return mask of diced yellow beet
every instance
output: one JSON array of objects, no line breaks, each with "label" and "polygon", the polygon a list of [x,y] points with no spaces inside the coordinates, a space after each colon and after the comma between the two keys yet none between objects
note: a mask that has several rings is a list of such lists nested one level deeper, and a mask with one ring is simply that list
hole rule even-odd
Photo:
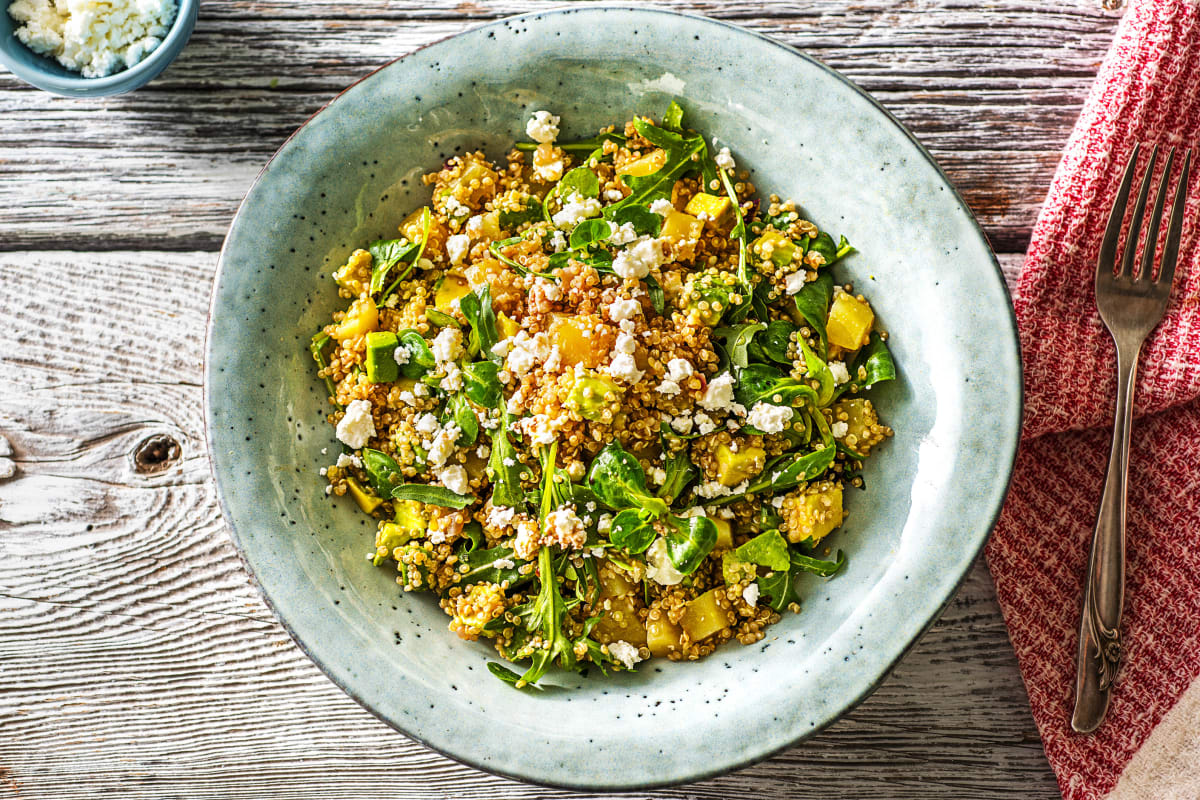
[{"label": "diced yellow beet", "polygon": [[447,274],[440,280],[435,291],[435,309],[450,314],[453,310],[453,303],[471,292],[471,287],[467,280],[459,275]]},{"label": "diced yellow beet", "polygon": [[873,312],[867,303],[846,292],[836,292],[827,323],[827,336],[830,343],[851,351],[856,350],[866,342],[874,320]]},{"label": "diced yellow beet", "polygon": [[515,336],[520,329],[520,325],[509,317],[503,312],[498,312],[496,316],[497,318],[497,330],[501,340]]},{"label": "diced yellow beet", "polygon": [[648,619],[646,625],[646,643],[653,656],[660,657],[665,657],[671,652],[680,650],[680,641],[682,629],[668,620],[664,614],[658,619]]},{"label": "diced yellow beet", "polygon": [[786,497],[782,510],[783,522],[782,528],[790,542],[810,541],[817,542],[841,524],[843,520],[843,491],[839,485],[830,481],[822,481]]},{"label": "diced yellow beet", "polygon": [[688,214],[676,211],[672,211],[667,214],[662,227],[661,236],[679,241],[699,238],[703,231],[703,222],[695,217]]},{"label": "diced yellow beet", "polygon": [[652,174],[658,171],[666,164],[667,156],[665,151],[658,149],[631,161],[627,162],[617,169],[618,174],[640,177]]},{"label": "diced yellow beet", "polygon": [[733,547],[732,532],[732,526],[728,520],[713,517],[709,518],[716,528],[718,535],[714,549],[716,550],[729,549]]},{"label": "diced yellow beet", "polygon": [[500,215],[498,211],[492,211],[484,213],[480,216],[480,220],[478,234],[481,238],[492,240],[498,240],[501,235],[501,229],[499,221]]},{"label": "diced yellow beet", "polygon": [[570,366],[581,364],[587,367],[596,367],[607,353],[599,352],[600,348],[595,346],[593,332],[598,321],[593,315],[572,315],[554,314],[548,332],[551,342],[557,347],[563,364]]},{"label": "diced yellow beet", "polygon": [[761,473],[765,465],[766,456],[765,449],[749,446],[742,446],[736,453],[724,443],[717,447],[715,454],[718,466],[717,481],[727,487],[733,487]]},{"label": "diced yellow beet", "polygon": [[862,455],[868,454],[871,447],[882,441],[887,431],[879,423],[877,414],[870,400],[863,398],[854,398],[840,401],[832,407],[834,422],[845,422],[848,430],[842,440],[844,444],[852,450]]},{"label": "diced yellow beet", "polygon": [[609,565],[605,562],[598,570],[601,588],[600,598],[620,597],[633,591],[638,586],[630,581],[624,572]]},{"label": "diced yellow beet", "polygon": [[732,220],[732,204],[729,197],[713,195],[705,193],[698,193],[691,198],[684,209],[687,213],[699,218],[703,215],[717,227],[722,227]]},{"label": "diced yellow beet", "polygon": [[637,610],[633,597],[627,594],[622,596],[607,599],[604,604],[607,609],[594,628],[597,640],[605,644],[612,641],[623,640],[637,646],[645,645],[647,637],[646,629],[637,617]]},{"label": "diced yellow beet", "polygon": [[379,315],[375,302],[369,297],[363,297],[354,301],[349,308],[343,321],[337,325],[333,334],[334,338],[341,341],[364,335],[378,329]]},{"label": "diced yellow beet", "polygon": [[752,252],[763,260],[769,259],[779,266],[786,266],[793,261],[797,248],[794,242],[774,228],[768,228],[751,245]]},{"label": "diced yellow beet", "polygon": [[498,186],[498,177],[496,172],[484,161],[472,155],[464,157],[464,164],[459,176],[446,182],[444,189],[439,193],[440,197],[452,194],[464,204],[479,205],[485,200],[495,196]]},{"label": "diced yellow beet", "polygon": [[379,506],[383,502],[382,499],[369,493],[360,485],[356,479],[349,475],[345,479],[350,494],[364,512],[371,515]]},{"label": "diced yellow beet", "polygon": [[496,259],[488,257],[476,260],[466,268],[466,275],[473,289],[477,289],[495,283],[499,276],[505,272],[507,268],[503,263]]},{"label": "diced yellow beet", "polygon": [[704,593],[686,604],[684,613],[681,619],[681,625],[693,642],[698,642],[729,626],[728,613],[718,602],[717,593],[726,590],[723,586]]}]

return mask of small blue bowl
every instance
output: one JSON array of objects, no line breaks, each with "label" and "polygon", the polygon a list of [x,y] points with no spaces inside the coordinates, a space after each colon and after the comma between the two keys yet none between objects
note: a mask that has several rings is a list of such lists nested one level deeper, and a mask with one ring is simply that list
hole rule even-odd
[{"label": "small blue bowl", "polygon": [[53,94],[71,97],[100,97],[125,93],[138,89],[159,75],[177,56],[184,48],[193,30],[198,12],[199,0],[177,0],[178,8],[176,18],[162,43],[144,59],[132,67],[105,77],[88,78],[67,69],[51,57],[40,55],[31,50],[16,37],[15,31],[18,25],[7,12],[8,1],[4,0],[0,9],[0,61],[15,75],[30,84]]}]

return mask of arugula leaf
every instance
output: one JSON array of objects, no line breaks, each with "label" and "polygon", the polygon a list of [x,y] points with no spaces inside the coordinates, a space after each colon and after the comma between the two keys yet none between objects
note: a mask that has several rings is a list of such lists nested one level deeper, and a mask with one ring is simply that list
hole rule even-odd
[{"label": "arugula leaf", "polygon": [[667,160],[657,172],[644,176],[623,176],[633,192],[619,203],[607,206],[604,213],[609,219],[622,208],[633,205],[648,206],[656,199],[669,197],[672,188],[677,180],[696,169],[696,162],[691,161],[691,156],[705,151],[705,142],[700,134],[685,136],[653,126],[641,120],[635,120],[634,125],[639,134],[666,152]]},{"label": "arugula leaf", "polygon": [[365,447],[362,452],[362,459],[364,468],[372,485],[381,498],[387,499],[392,497],[392,492],[395,487],[403,483],[403,476],[399,464],[390,456],[380,451]]},{"label": "arugula leaf", "polygon": [[416,254],[420,247],[419,243],[406,241],[399,239],[391,240],[378,240],[370,245],[368,249],[372,257],[372,269],[369,285],[369,291],[373,295],[379,292],[383,287],[388,274],[394,266]]},{"label": "arugula leaf", "polygon": [[658,496],[671,503],[680,496],[688,484],[699,474],[698,470],[691,461],[686,447],[682,447],[671,456],[664,459],[663,468],[667,476],[658,492]]},{"label": "arugula leaf", "polygon": [[657,279],[653,275],[648,275],[643,279],[647,286],[647,291],[650,298],[652,307],[659,316],[663,316],[666,309],[665,294]]},{"label": "arugula leaf", "polygon": [[790,560],[793,570],[806,572],[824,577],[829,577],[835,574],[843,568],[846,562],[845,554],[838,549],[835,561],[822,560],[795,552],[790,553]]},{"label": "arugula leaf", "polygon": [[423,376],[436,366],[436,360],[424,337],[417,331],[413,329],[403,329],[397,333],[399,346],[405,348],[409,354],[407,362],[399,365],[399,371],[402,376],[413,379],[419,378]]},{"label": "arugula leaf", "polygon": [[502,399],[502,387],[499,380],[499,365],[492,361],[469,362],[461,368],[463,383],[463,391],[470,400],[485,408],[498,408]]},{"label": "arugula leaf", "polygon": [[499,340],[496,318],[492,305],[490,286],[486,284],[477,292],[469,293],[459,300],[459,306],[471,327],[467,349],[468,355],[473,357],[477,353],[481,353],[485,358],[500,363],[501,359],[490,350]]},{"label": "arugula leaf", "polygon": [[487,662],[487,668],[492,675],[505,682],[518,688],[523,688],[524,686],[519,675],[498,662]]},{"label": "arugula leaf", "polygon": [[786,541],[778,530],[769,530],[751,539],[734,550],[735,557],[740,561],[760,565],[773,570],[783,570],[788,568],[789,563],[788,546]]},{"label": "arugula leaf", "polygon": [[[590,152],[602,147],[605,141],[613,141],[620,144],[626,142],[626,136],[614,133],[607,133],[586,139],[567,143],[556,142],[555,146],[560,148],[567,152]],[[519,142],[514,145],[517,150],[524,151],[531,151],[537,148],[538,142]]]},{"label": "arugula leaf", "polygon": [[682,131],[683,108],[673,99],[664,115],[662,123],[662,127],[667,130],[678,132]]},{"label": "arugula leaf", "polygon": [[446,488],[424,484],[400,484],[392,488],[391,495],[392,499],[403,500],[413,500],[427,504],[456,509],[462,509],[476,501],[473,496],[457,494]]},{"label": "arugula leaf", "polygon": [[802,482],[815,480],[832,466],[836,451],[835,446],[825,446],[820,449],[800,456],[788,453],[777,457],[767,464],[763,472],[747,489],[747,494],[768,491],[773,494],[794,488]]},{"label": "arugula leaf", "polygon": [[668,511],[668,506],[663,500],[647,493],[644,471],[636,458],[624,450],[618,441],[614,440],[599,452],[593,460],[588,476],[589,487],[601,503],[614,510],[620,510],[629,508],[642,509],[655,516],[660,516]]},{"label": "arugula leaf", "polygon": [[461,329],[461,325],[455,317],[434,308],[427,308],[425,314],[428,321],[441,327],[451,327]]},{"label": "arugula leaf", "polygon": [[[877,332],[872,332],[868,344],[862,348],[849,369],[852,384],[858,386],[860,390],[866,390],[881,382],[895,379],[897,375],[896,367],[887,345]],[[865,374],[865,378],[860,381],[859,377],[860,373]]]},{"label": "arugula leaf", "polygon": [[[324,370],[328,367],[323,354],[323,350],[326,345],[331,340],[330,336],[322,331],[318,331],[311,339],[309,348],[313,358],[318,366],[318,370]],[[343,406],[336,402],[336,387],[332,378],[326,375],[324,381],[330,398],[334,400],[334,406],[343,411]]]},{"label": "arugula leaf", "polygon": [[490,457],[486,470],[493,489],[491,500],[493,506],[514,508],[520,510],[525,510],[525,496],[521,488],[523,466],[517,459],[516,451],[507,433],[511,420],[506,409],[501,412],[500,425],[493,431]]},{"label": "arugula leaf", "polygon": [[718,538],[718,532],[714,523],[706,517],[699,516],[683,518],[668,515],[667,521],[672,529],[665,538],[667,553],[675,569],[685,576],[691,574],[714,548]]},{"label": "arugula leaf", "polygon": [[581,166],[568,171],[557,184],[557,196],[565,201],[577,194],[582,198],[588,198],[595,199],[599,197],[599,179],[593,171],[585,166]]},{"label": "arugula leaf", "polygon": [[627,205],[620,208],[609,217],[614,225],[620,226],[626,223],[631,224],[635,232],[639,235],[657,237],[661,231],[664,218],[659,214],[650,211],[647,207],[639,205]]},{"label": "arugula leaf", "polygon": [[533,222],[543,217],[542,203],[538,198],[528,195],[521,196],[522,206],[521,210],[500,210],[498,217],[500,227],[507,230],[514,230],[528,222]]},{"label": "arugula leaf", "polygon": [[820,344],[819,352],[822,358],[826,358],[828,354],[828,342],[826,332],[826,326],[834,288],[833,280],[829,273],[825,272],[818,275],[817,279],[806,284],[794,297],[797,310],[806,322],[817,334]]},{"label": "arugula leaf", "polygon": [[793,573],[790,569],[780,569],[772,572],[765,576],[757,578],[756,582],[760,591],[760,597],[768,601],[768,605],[776,612],[782,612],[792,602],[799,602],[800,599],[796,591]]},{"label": "arugula leaf", "polygon": [[420,259],[423,253],[429,238],[432,221],[432,217],[429,207],[427,206],[422,209],[422,236],[417,248],[411,259],[408,266],[380,295],[378,303],[382,304],[395,289],[409,274]]},{"label": "arugula leaf", "polygon": [[726,169],[717,170],[722,184],[734,210],[736,222],[730,233],[730,238],[738,240],[738,263],[736,273],[742,297],[741,303],[730,310],[728,319],[732,322],[737,322],[744,318],[752,307],[755,289],[748,256],[747,232],[743,213],[737,196]]},{"label": "arugula leaf", "polygon": [[462,431],[456,443],[459,447],[467,447],[475,442],[479,433],[479,422],[466,396],[461,393],[455,393],[447,399],[442,417],[442,422],[451,421]]},{"label": "arugula leaf", "polygon": [[583,220],[575,227],[570,236],[569,241],[570,248],[574,250],[582,250],[588,247],[599,243],[609,238],[612,233],[612,228],[607,220],[596,218]]},{"label": "arugula leaf", "polygon": [[634,509],[627,509],[620,512],[613,518],[609,538],[614,545],[634,554],[642,553],[652,544],[657,535],[651,522],[643,518],[640,512]]},{"label": "arugula leaf", "polygon": [[576,662],[572,641],[563,633],[563,623],[566,613],[566,606],[558,587],[552,554],[552,547],[547,545],[539,550],[538,573],[540,588],[537,597],[521,613],[526,621],[526,629],[531,632],[540,631],[544,645],[532,655],[532,664],[515,685],[534,684],[543,677],[548,668],[556,660],[563,669],[573,669]]},{"label": "arugula leaf", "polygon": [[[508,581],[510,588],[531,580],[531,576],[521,574],[519,568],[527,562],[515,557],[511,547],[499,546],[489,549],[463,552],[459,554],[459,566],[467,566],[467,572],[459,572],[459,579],[456,585],[460,587],[466,587],[476,583],[486,582],[499,584]],[[498,566],[496,562],[502,562],[505,566]]]}]

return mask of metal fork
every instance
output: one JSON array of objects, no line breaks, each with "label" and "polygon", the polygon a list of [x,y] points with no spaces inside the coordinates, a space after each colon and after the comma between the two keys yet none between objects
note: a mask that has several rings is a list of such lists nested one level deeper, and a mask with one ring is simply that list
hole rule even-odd
[{"label": "metal fork", "polygon": [[1139,270],[1135,268],[1135,256],[1158,151],[1155,144],[1137,198],[1118,274],[1116,270],[1117,246],[1140,148],[1136,145],[1125,170],[1100,251],[1095,279],[1095,294],[1100,315],[1116,345],[1118,383],[1114,428],[1106,480],[1098,511],[1086,575],[1077,654],[1076,700],[1071,723],[1074,730],[1083,734],[1097,729],[1104,719],[1121,657],[1120,625],[1124,600],[1126,487],[1134,389],[1139,351],[1144,340],[1163,318],[1168,302],[1178,253],[1192,151],[1186,153],[1172,206],[1158,277],[1152,280],[1152,267],[1175,150],[1171,149],[1157,192]]}]

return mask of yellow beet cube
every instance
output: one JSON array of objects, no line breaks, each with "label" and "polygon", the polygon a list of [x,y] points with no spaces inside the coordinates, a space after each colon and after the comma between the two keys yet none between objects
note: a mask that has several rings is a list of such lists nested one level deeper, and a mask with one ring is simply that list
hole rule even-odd
[{"label": "yellow beet cube", "polygon": [[693,642],[697,642],[706,638],[729,626],[728,611],[718,602],[717,593],[724,591],[724,586],[708,591],[686,604],[681,624]]},{"label": "yellow beet cube", "polygon": [[663,224],[661,234],[662,238],[669,238],[679,241],[698,238],[702,235],[704,223],[695,217],[688,214],[676,211],[670,211],[666,217]]},{"label": "yellow beet cube", "polygon": [[515,336],[520,329],[520,325],[509,317],[503,312],[498,312],[496,316],[497,318],[497,330],[501,340]]},{"label": "yellow beet cube", "polygon": [[471,287],[466,279],[458,275],[448,274],[440,280],[435,291],[435,309],[450,314],[454,309],[454,302],[471,293]]},{"label": "yellow beet cube", "polygon": [[598,321],[593,315],[567,315],[555,314],[552,319],[548,331],[551,342],[557,347],[563,363],[570,366],[581,364],[588,367],[596,367],[607,353],[600,353],[593,342],[594,335],[593,331]]},{"label": "yellow beet cube", "polygon": [[727,487],[733,487],[761,473],[765,465],[766,453],[762,448],[747,446],[743,446],[735,453],[728,445],[722,444],[717,447],[715,454],[718,466],[717,481]]},{"label": "yellow beet cube", "polygon": [[336,327],[333,334],[334,338],[341,341],[365,335],[377,329],[379,320],[379,313],[376,305],[370,297],[362,297],[352,303],[344,318]]},{"label": "yellow beet cube", "polygon": [[691,198],[684,209],[687,213],[697,217],[705,216],[717,227],[722,227],[732,221],[732,204],[728,196],[719,196],[703,193],[698,193]]},{"label": "yellow beet cube", "polygon": [[837,292],[831,306],[827,323],[827,338],[830,343],[849,351],[857,350],[866,342],[873,324],[874,316],[873,312],[867,303],[846,292]]},{"label": "yellow beet cube", "polygon": [[717,529],[718,537],[713,550],[731,549],[733,545],[732,534],[732,527],[729,521],[723,519],[710,517],[710,520]]},{"label": "yellow beet cube", "polygon": [[627,578],[625,573],[604,562],[604,566],[600,567],[598,571],[601,590],[600,597],[604,598],[619,597],[630,593],[639,587]]},{"label": "yellow beet cube", "polygon": [[627,162],[618,168],[618,174],[640,177],[652,174],[660,170],[665,164],[667,160],[667,155],[665,151],[658,149],[631,161]]},{"label": "yellow beet cube", "polygon": [[774,228],[769,228],[751,244],[751,251],[762,260],[770,260],[780,267],[789,265],[794,259],[797,248],[794,242]]},{"label": "yellow beet cube", "polygon": [[364,512],[371,515],[382,503],[382,499],[367,492],[358,482],[355,478],[348,476],[345,479],[350,494]]},{"label": "yellow beet cube", "polygon": [[672,623],[664,615],[657,619],[648,619],[646,625],[646,643],[653,656],[660,657],[666,657],[670,652],[679,650],[682,630],[679,626]]},{"label": "yellow beet cube", "polygon": [[605,613],[595,625],[596,640],[605,643],[622,640],[637,646],[645,644],[647,640],[647,630],[638,619],[636,606],[631,595],[624,595],[620,597],[610,598],[605,601]]}]

